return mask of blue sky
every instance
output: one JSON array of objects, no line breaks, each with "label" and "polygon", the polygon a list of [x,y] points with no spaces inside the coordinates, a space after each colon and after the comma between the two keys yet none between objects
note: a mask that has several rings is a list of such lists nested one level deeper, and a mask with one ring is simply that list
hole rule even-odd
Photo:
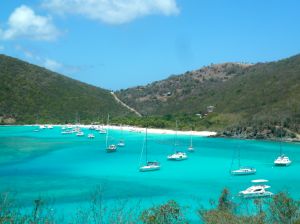
[{"label": "blue sky", "polygon": [[113,90],[140,85],[165,78],[173,74],[178,74],[213,63],[232,62],[262,62],[276,60],[300,53],[300,1],[296,0],[189,0],[39,0],[2,0],[0,4],[0,52],[50,69],[71,77],[94,85]]}]

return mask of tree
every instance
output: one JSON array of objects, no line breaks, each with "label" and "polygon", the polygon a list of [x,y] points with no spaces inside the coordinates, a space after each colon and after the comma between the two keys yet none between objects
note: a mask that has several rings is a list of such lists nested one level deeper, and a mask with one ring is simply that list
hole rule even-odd
[{"label": "tree", "polygon": [[140,217],[141,221],[145,224],[181,224],[188,223],[183,214],[181,206],[176,202],[173,200],[171,200],[166,203],[162,205],[153,207],[142,212],[141,216]]}]

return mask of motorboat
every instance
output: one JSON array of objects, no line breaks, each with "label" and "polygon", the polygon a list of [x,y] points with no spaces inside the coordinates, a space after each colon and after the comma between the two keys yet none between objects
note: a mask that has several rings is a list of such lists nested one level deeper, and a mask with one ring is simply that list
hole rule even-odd
[{"label": "motorboat", "polygon": [[84,134],[82,131],[78,131],[80,132],[77,132],[76,136],[80,137],[85,135]]},{"label": "motorboat", "polygon": [[66,134],[72,134],[74,132],[71,130],[65,130],[67,131],[63,131],[60,133],[65,135]]},{"label": "motorboat", "polygon": [[242,167],[236,170],[232,170],[231,173],[233,175],[252,175],[256,173],[256,169],[251,167]]},{"label": "motorboat", "polygon": [[109,145],[106,149],[106,151],[109,153],[118,151],[117,150],[117,146],[113,144],[111,145]]},{"label": "motorboat", "polygon": [[167,159],[170,160],[179,161],[184,160],[188,158],[187,154],[184,152],[176,152],[170,155],[168,155]]},{"label": "motorboat", "polygon": [[96,130],[96,127],[93,125],[92,124],[89,128],[89,130]]},{"label": "motorboat", "polygon": [[46,126],[44,125],[40,125],[39,128],[42,129],[46,129]]},{"label": "motorboat", "polygon": [[47,125],[46,128],[51,129],[53,129],[53,125]]},{"label": "motorboat", "polygon": [[107,132],[105,129],[101,128],[100,130],[99,128],[99,133],[102,134],[106,134]]},{"label": "motorboat", "polygon": [[253,180],[251,181],[254,185],[250,187],[245,190],[239,192],[239,196],[243,197],[244,198],[254,198],[265,197],[269,197],[273,195],[273,193],[269,191],[265,190],[270,188],[270,186],[264,184],[268,182],[269,181],[264,179],[260,179],[258,180]]},{"label": "motorboat", "polygon": [[274,165],[277,166],[288,166],[293,162],[288,158],[290,157],[288,157],[283,154],[281,155],[275,160],[274,161]]},{"label": "motorboat", "polygon": [[142,172],[153,171],[159,170],[160,168],[160,163],[155,161],[151,162],[152,161],[149,161],[145,164],[147,165],[141,166],[139,170]]},{"label": "motorboat", "polygon": [[125,145],[125,144],[124,140],[120,140],[117,145],[117,146],[122,147],[126,146]]}]

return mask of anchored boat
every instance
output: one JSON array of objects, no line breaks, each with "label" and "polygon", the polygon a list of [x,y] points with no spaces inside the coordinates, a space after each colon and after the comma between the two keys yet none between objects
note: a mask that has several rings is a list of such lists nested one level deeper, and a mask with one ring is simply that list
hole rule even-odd
[{"label": "anchored boat", "polygon": [[239,196],[240,196],[244,198],[254,198],[265,197],[269,197],[273,195],[273,193],[269,191],[265,190],[270,188],[271,187],[265,184],[266,183],[269,181],[264,179],[260,179],[258,180],[253,180],[251,181],[254,185],[250,187],[245,190],[239,192]]}]

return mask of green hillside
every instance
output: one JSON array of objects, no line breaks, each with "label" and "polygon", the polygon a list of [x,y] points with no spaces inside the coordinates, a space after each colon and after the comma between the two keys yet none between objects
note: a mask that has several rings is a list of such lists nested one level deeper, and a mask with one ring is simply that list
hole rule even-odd
[{"label": "green hillside", "polygon": [[55,123],[74,122],[79,119],[83,122],[95,121],[104,118],[109,112],[113,117],[124,116],[131,114],[128,110],[116,102],[109,91],[77,81],[56,73],[50,71],[44,68],[39,67],[5,55],[0,55],[0,123],[20,123],[51,122]]},{"label": "green hillside", "polygon": [[203,117],[198,123],[206,128],[218,130],[231,130],[245,132],[245,129],[250,127],[260,129],[256,131],[275,129],[282,121],[287,131],[291,130],[300,133],[300,56],[298,55],[293,57],[275,62],[267,63],[261,63],[252,65],[228,63],[208,66],[199,70],[188,72],[182,75],[174,76],[164,80],[147,85],[128,89],[117,92],[119,98],[142,113],[150,116],[157,115],[161,116],[186,114],[193,115],[200,112],[203,115],[207,114],[207,106],[215,106],[214,112]]}]

